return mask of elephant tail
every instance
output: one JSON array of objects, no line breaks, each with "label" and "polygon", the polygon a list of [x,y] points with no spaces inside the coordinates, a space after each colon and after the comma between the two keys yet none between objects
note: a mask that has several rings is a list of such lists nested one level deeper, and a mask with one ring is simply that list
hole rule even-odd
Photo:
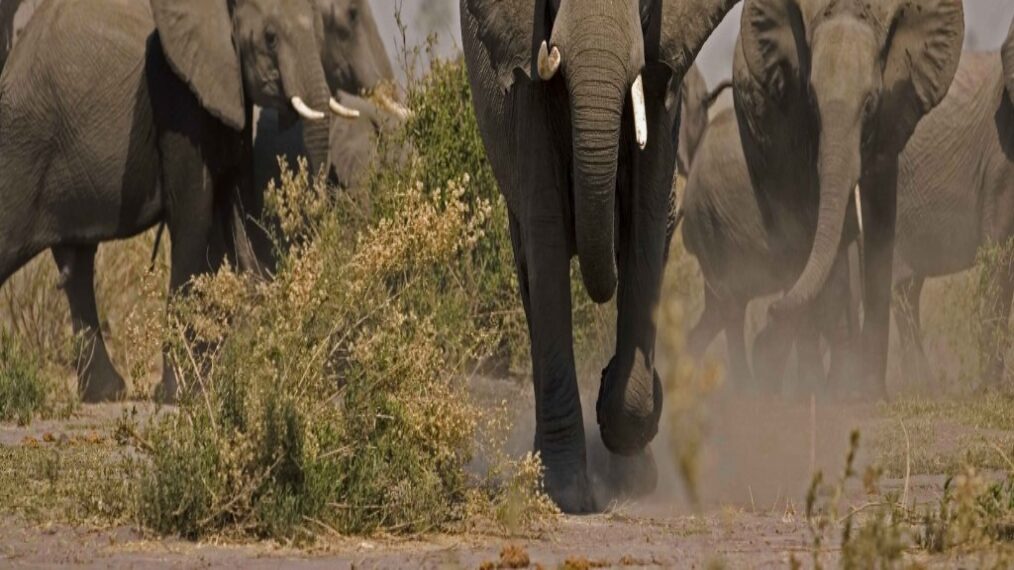
[{"label": "elephant tail", "polygon": [[716,85],[714,89],[712,89],[705,100],[705,108],[710,109],[717,100],[720,95],[727,89],[732,88],[732,80],[727,79]]},{"label": "elephant tail", "polygon": [[154,271],[161,244],[162,239],[166,224],[165,220],[162,220],[159,225],[156,234],[150,261],[149,272],[153,272]]}]

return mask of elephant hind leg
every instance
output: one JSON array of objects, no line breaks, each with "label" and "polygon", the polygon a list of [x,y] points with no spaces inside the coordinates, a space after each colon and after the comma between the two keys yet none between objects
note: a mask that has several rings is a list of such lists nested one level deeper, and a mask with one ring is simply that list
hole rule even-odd
[{"label": "elephant hind leg", "polygon": [[902,353],[902,370],[906,380],[923,384],[934,381],[924,350],[921,322],[921,294],[925,280],[917,275],[899,282],[895,288],[895,297],[894,312]]},{"label": "elephant hind leg", "polygon": [[980,341],[980,352],[987,361],[985,382],[988,386],[999,387],[1005,376],[1005,355],[1010,346],[1009,319],[1014,291],[1014,253],[1005,249],[997,266],[985,269],[990,272],[985,310],[983,314],[986,323]]},{"label": "elephant hind leg", "polygon": [[736,302],[733,307],[727,309],[724,321],[728,358],[730,368],[729,373],[733,384],[742,388],[752,387],[754,384],[748,360],[745,338],[746,302]]},{"label": "elephant hind leg", "polygon": [[113,365],[107,352],[98,317],[94,287],[94,263],[97,245],[78,246],[55,246],[51,250],[61,276],[61,284],[69,303],[77,349],[76,366],[80,396],[84,402],[93,403],[120,399],[126,394],[126,383]]},{"label": "elephant hind leg", "polygon": [[723,325],[722,311],[719,306],[719,301],[710,288],[705,287],[705,295],[704,308],[698,320],[689,333],[687,339],[687,350],[694,359],[700,361],[708,347],[721,330]]}]

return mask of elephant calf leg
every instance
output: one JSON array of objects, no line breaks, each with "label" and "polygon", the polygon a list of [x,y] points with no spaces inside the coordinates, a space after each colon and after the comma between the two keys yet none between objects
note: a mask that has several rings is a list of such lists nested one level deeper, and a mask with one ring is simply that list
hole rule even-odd
[{"label": "elephant calf leg", "polygon": [[924,280],[920,278],[913,278],[900,283],[895,287],[896,295],[896,301],[894,309],[902,353],[902,370],[907,380],[914,380],[919,383],[930,382],[934,380],[924,351],[920,315],[920,299]]},{"label": "elephant calf leg", "polygon": [[94,287],[94,261],[97,249],[95,245],[82,246],[56,246],[51,250],[61,276],[61,285],[66,293],[71,312],[73,329],[77,339],[77,354],[76,365],[80,395],[84,402],[92,403],[113,400],[123,397],[126,391],[126,383],[111,362],[105,345],[98,318]]}]

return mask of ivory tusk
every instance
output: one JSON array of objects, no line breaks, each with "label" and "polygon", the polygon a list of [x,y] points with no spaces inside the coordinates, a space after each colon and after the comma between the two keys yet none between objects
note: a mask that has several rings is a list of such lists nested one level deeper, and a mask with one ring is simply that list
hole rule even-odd
[{"label": "ivory tusk", "polygon": [[635,125],[635,133],[637,142],[641,150],[645,150],[648,140],[648,133],[642,75],[638,75],[631,88]]},{"label": "ivory tusk", "polygon": [[379,93],[377,97],[381,106],[396,116],[401,120],[406,120],[413,116],[413,112],[409,109],[392,99],[386,93]]},{"label": "ivory tusk", "polygon": [[559,69],[562,59],[559,49],[554,46],[550,52],[547,42],[543,41],[540,47],[538,62],[538,72],[541,79],[545,81],[549,81],[555,76]]},{"label": "ivory tusk", "polygon": [[861,237],[863,233],[862,206],[860,192],[860,187],[857,185],[854,190],[854,195],[856,211],[858,223],[858,229]]},{"label": "ivory tusk", "polygon": [[325,118],[325,114],[321,112],[309,108],[299,96],[296,96],[291,99],[291,103],[293,107],[302,118],[312,121],[317,121]]},{"label": "ivory tusk", "polygon": [[332,97],[329,101],[329,108],[337,116],[347,119],[356,119],[360,117],[360,113],[358,110],[352,109],[341,104]]}]

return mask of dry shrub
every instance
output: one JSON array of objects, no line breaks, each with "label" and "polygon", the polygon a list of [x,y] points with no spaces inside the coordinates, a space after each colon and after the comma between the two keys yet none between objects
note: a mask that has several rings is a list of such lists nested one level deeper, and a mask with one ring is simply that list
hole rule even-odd
[{"label": "dry shrub", "polygon": [[[671,244],[663,285],[659,321],[660,355],[663,387],[665,398],[663,425],[668,426],[664,436],[690,499],[695,503],[699,497],[700,457],[707,438],[710,418],[709,398],[720,387],[722,379],[721,367],[712,359],[697,363],[686,353],[684,332],[687,328],[687,314],[700,312],[703,302],[702,278],[696,263],[683,246],[681,233],[677,230]],[[674,185],[674,191],[681,192],[685,183],[680,177]]]},{"label": "dry shrub", "polygon": [[[993,278],[1001,271],[1006,271],[1014,254],[1014,240],[1003,244],[986,245],[979,249],[975,265],[970,271],[942,279],[937,291],[926,291],[923,296],[922,309],[924,327],[929,343],[934,338],[941,339],[946,348],[944,352],[926,349],[934,368],[951,368],[956,372],[959,387],[966,391],[982,386],[991,358],[998,353],[1003,353],[1009,363],[1014,356],[1011,340],[1011,322],[996,324],[996,304],[999,298]],[[1002,384],[1011,378],[1011,371],[1009,366],[1003,372]],[[950,367],[948,361],[939,361],[941,357],[952,356],[956,366]]]},{"label": "dry shrub", "polygon": [[514,492],[542,502],[538,462],[523,459],[508,479],[495,484],[472,480],[464,468],[472,458],[481,411],[466,395],[467,365],[488,350],[496,336],[476,314],[480,309],[459,270],[482,238],[490,207],[481,201],[468,202],[470,178],[466,175],[442,188],[430,189],[421,182],[388,188],[382,196],[393,208],[358,222],[334,203],[324,182],[307,180],[304,167],[300,173],[283,172],[281,184],[268,189],[268,205],[287,205],[273,213],[281,220],[289,247],[272,282],[255,282],[227,270],[194,281],[192,294],[173,303],[169,325],[170,350],[185,395],[177,413],[163,416],[142,436],[151,462],[140,484],[141,522],[154,530],[193,538],[212,534],[307,538],[323,533],[418,532],[452,528],[466,520],[478,498],[496,507]]}]

